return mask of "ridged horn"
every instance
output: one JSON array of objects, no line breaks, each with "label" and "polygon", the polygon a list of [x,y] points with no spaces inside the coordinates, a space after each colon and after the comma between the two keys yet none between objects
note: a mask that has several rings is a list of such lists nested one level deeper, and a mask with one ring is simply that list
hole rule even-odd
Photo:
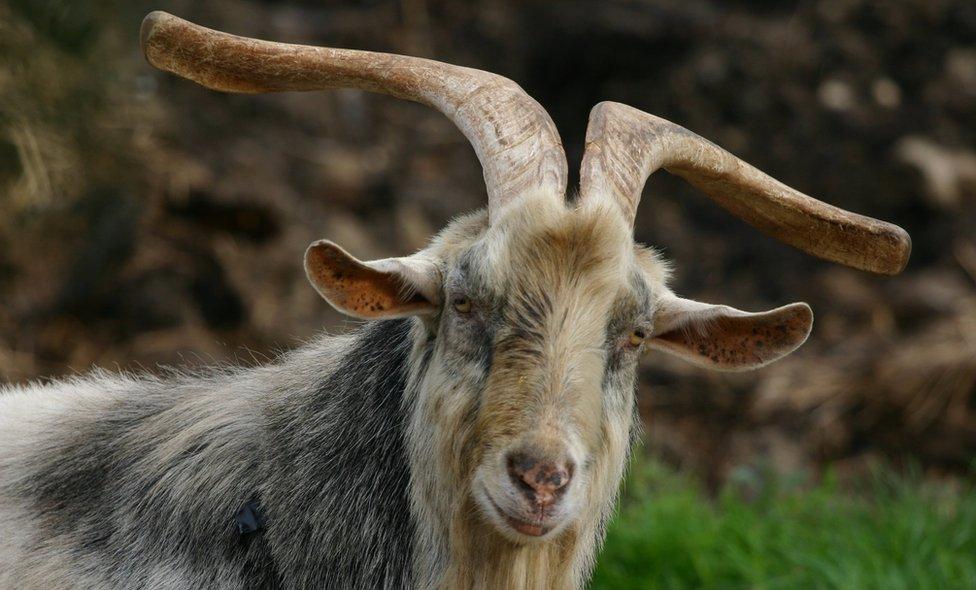
[{"label": "ridged horn", "polygon": [[662,168],[683,178],[731,213],[768,235],[812,255],[848,266],[881,274],[897,274],[906,266],[911,250],[911,241],[907,232],[896,225],[846,211],[808,196],[778,181],[712,143],[674,123],[620,103],[601,102],[592,109],[587,130],[585,151],[581,171],[581,198],[586,199],[598,194],[608,195],[616,201],[627,220],[633,224],[641,193],[649,175]]},{"label": "ridged horn", "polygon": [[141,31],[142,50],[151,65],[219,91],[250,93],[352,88],[385,94],[431,106],[450,118],[471,143],[482,165],[487,189],[490,218],[495,218],[502,207],[516,197],[532,190],[544,190],[564,199],[567,179],[567,164],[558,132],[545,110],[512,81],[496,74],[420,58],[355,50],[285,44],[240,37],[202,27],[159,10],[145,17]]}]

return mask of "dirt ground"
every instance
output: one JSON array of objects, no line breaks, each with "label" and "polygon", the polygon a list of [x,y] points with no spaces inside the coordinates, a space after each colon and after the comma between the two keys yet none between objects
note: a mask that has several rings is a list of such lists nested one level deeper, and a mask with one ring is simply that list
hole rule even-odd
[{"label": "dirt ground", "polygon": [[675,289],[684,296],[755,310],[805,299],[817,313],[814,334],[800,352],[759,372],[712,374],[653,353],[643,362],[640,399],[651,450],[673,463],[694,468],[716,483],[743,469],[812,470],[827,463],[856,472],[877,458],[918,463],[935,473],[969,469],[976,447],[976,4],[968,0],[791,2],[668,0],[583,2],[422,0],[330,2],[0,0],[0,379],[12,382],[84,371],[93,366],[153,370],[159,364],[201,365],[219,361],[255,363],[320,331],[350,329],[306,284],[300,262],[307,243],[328,236],[362,258],[404,254],[417,249],[452,216],[481,206],[485,198],[479,165],[466,141],[444,117],[417,105],[352,91],[264,96],[221,95],[153,70],[140,58],[138,24],[147,11],[160,8],[217,29],[275,40],[408,53],[494,71],[515,79],[551,112],[566,146],[575,185],[588,111],[600,99],[623,102],[683,124],[792,186],[835,205],[900,224],[912,234],[915,250],[907,272],[896,278],[875,277],[810,258],[754,232],[676,178],[661,173],[650,181],[638,217],[637,238],[661,248],[677,265]]}]

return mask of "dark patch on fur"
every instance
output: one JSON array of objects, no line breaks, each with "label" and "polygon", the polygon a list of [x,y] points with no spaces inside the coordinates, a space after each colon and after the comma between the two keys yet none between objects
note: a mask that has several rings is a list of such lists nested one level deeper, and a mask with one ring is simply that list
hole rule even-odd
[{"label": "dark patch on fur", "polygon": [[[241,583],[250,588],[272,587],[278,583],[274,576],[246,577],[249,564],[271,560],[262,547],[241,547],[233,529],[234,504],[239,504],[256,482],[259,459],[254,440],[226,440],[220,431],[206,434],[223,445],[237,446],[235,465],[211,457],[209,444],[199,439],[188,441],[186,448],[174,454],[167,464],[152,464],[146,460],[154,448],[169,443],[182,432],[160,429],[158,436],[144,436],[135,432],[157,423],[164,412],[177,412],[180,397],[197,393],[186,381],[173,383],[147,382],[134,389],[132,398],[122,398],[100,412],[96,420],[68,417],[54,425],[44,447],[29,457],[31,475],[18,484],[16,493],[30,502],[38,524],[31,551],[43,555],[44,548],[54,540],[77,562],[79,571],[90,570],[92,564],[116,564],[98,570],[105,583],[120,587],[137,587],[148,582],[148,575],[163,562],[192,577],[193,582],[212,586],[229,580],[215,578],[219,566],[241,573]],[[174,491],[193,487],[192,479],[204,473],[223,480],[219,490],[231,495],[200,497]]]},{"label": "dark patch on fur", "polygon": [[636,356],[630,351],[619,346],[620,339],[627,333],[635,328],[646,325],[651,303],[651,292],[644,279],[638,272],[632,276],[631,283],[633,291],[631,297],[618,301],[611,313],[611,318],[607,326],[605,347],[607,352],[607,361],[602,382],[603,389],[607,390],[615,377],[622,369],[636,364]]},{"label": "dark patch on fur", "polygon": [[21,495],[30,499],[42,525],[43,538],[71,535],[78,540],[78,551],[101,552],[108,548],[112,528],[103,509],[109,499],[108,481],[124,469],[125,458],[115,444],[119,433],[132,427],[131,419],[122,418],[116,420],[106,419],[95,429],[69,430],[67,436],[32,458],[39,465],[34,474],[21,484]]},{"label": "dark patch on fur", "polygon": [[550,297],[547,293],[540,293],[535,295],[525,295],[518,298],[518,303],[513,307],[515,312],[513,318],[516,323],[529,329],[533,329],[537,330],[543,326],[547,318],[552,312],[552,301]]},{"label": "dark patch on fur", "polygon": [[552,311],[552,301],[548,294],[542,293],[537,294],[519,293],[513,296],[511,300],[500,313],[504,325],[495,346],[504,351],[505,359],[517,359],[534,363],[543,362],[543,345],[546,337],[545,324]]},{"label": "dark patch on fur", "polygon": [[270,436],[276,442],[269,452],[268,474],[262,496],[269,522],[266,536],[276,556],[281,556],[280,570],[286,586],[301,588],[401,588],[410,586],[414,527],[409,508],[409,465],[404,436],[410,410],[404,406],[411,319],[374,322],[363,327],[355,346],[347,351],[333,374],[315,384],[310,394],[271,407]]},{"label": "dark patch on fur", "polygon": [[475,272],[475,259],[482,254],[477,246],[461,255],[457,264],[445,284],[445,299],[449,300],[458,295],[462,295],[472,300],[472,312],[462,318],[452,310],[446,310],[442,321],[440,333],[447,336],[440,349],[445,358],[458,357],[464,361],[478,363],[484,376],[488,374],[494,362],[494,351],[493,340],[499,323],[498,300],[486,281]]}]

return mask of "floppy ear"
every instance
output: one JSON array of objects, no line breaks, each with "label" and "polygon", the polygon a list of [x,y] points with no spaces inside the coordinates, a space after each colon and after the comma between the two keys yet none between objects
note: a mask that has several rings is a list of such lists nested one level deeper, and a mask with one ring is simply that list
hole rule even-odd
[{"label": "floppy ear", "polygon": [[340,312],[362,319],[386,319],[434,313],[438,307],[440,276],[436,263],[418,254],[410,257],[392,258],[366,262],[358,260],[336,244],[327,240],[320,240],[310,245],[305,254],[305,269],[309,280],[321,296]]},{"label": "floppy ear", "polygon": [[649,346],[681,357],[697,365],[718,370],[735,371],[757,368],[779,359],[797,349],[807,338],[811,330],[813,317],[810,307],[805,303],[795,303],[761,313],[748,313],[728,306],[707,304],[666,294],[655,316],[655,331],[648,342]]}]

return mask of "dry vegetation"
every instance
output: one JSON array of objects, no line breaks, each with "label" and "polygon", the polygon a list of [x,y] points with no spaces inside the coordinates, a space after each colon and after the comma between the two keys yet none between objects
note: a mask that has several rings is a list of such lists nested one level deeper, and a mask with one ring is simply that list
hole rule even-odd
[{"label": "dry vegetation", "polygon": [[98,366],[153,369],[156,363],[249,362],[325,329],[348,327],[306,286],[299,261],[307,242],[328,235],[362,258],[413,251],[452,215],[480,206],[484,198],[479,166],[465,141],[449,123],[421,107],[354,92],[253,97],[217,95],[151,70],[138,54],[138,22],[149,9],[162,8],[204,24],[257,37],[419,54],[504,73],[517,80],[552,112],[576,168],[589,106],[602,99],[619,100],[682,123],[796,187],[844,207],[897,222],[913,233],[915,252],[907,273],[895,279],[877,278],[812,260],[756,234],[673,178],[651,181],[638,221],[638,238],[662,247],[678,264],[677,288],[683,295],[755,309],[805,298],[818,313],[813,339],[799,354],[757,374],[711,375],[653,354],[646,361],[641,398],[652,448],[668,461],[706,472],[716,484],[737,469],[762,463],[787,472],[839,461],[839,469],[858,471],[868,457],[918,457],[930,470],[964,470],[976,451],[976,7],[965,0],[933,0],[892,3],[832,0],[774,8],[767,3],[652,0],[619,2],[406,1],[335,5],[321,2],[5,0],[0,8],[0,379],[15,382]]}]

